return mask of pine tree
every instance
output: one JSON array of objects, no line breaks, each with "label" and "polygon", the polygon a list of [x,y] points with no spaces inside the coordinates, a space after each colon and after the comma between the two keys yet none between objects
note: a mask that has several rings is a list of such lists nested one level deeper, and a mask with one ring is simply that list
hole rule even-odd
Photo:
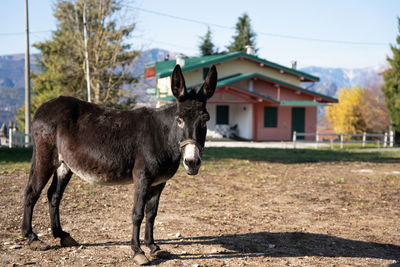
[{"label": "pine tree", "polygon": [[[39,71],[32,74],[32,104],[31,109],[33,114],[41,104],[60,95],[70,95],[86,100],[87,93],[85,55],[83,15],[84,6],[86,5],[86,13],[88,44],[88,53],[92,102],[108,106],[118,106],[127,90],[122,90],[122,87],[135,81],[129,69],[132,62],[137,55],[125,41],[131,34],[135,27],[134,23],[123,27],[118,20],[121,15],[123,3],[118,0],[56,0],[54,15],[57,21],[57,28],[52,34],[51,40],[33,44],[40,52]],[[16,114],[16,119],[23,127],[24,123],[23,107]]]},{"label": "pine tree", "polygon": [[396,133],[396,141],[400,141],[400,17],[398,17],[398,26],[399,34],[396,39],[397,45],[391,45],[391,49],[394,56],[391,59],[388,55],[387,60],[391,67],[386,71],[383,76],[384,80],[384,85],[382,88],[382,90],[386,99],[386,104],[389,111],[392,122],[393,129]]},{"label": "pine tree", "polygon": [[208,28],[206,35],[204,37],[200,37],[201,41],[200,45],[199,46],[200,52],[200,56],[205,56],[217,54],[218,52],[214,45],[212,41],[212,33],[209,27]]},{"label": "pine tree", "polygon": [[231,44],[227,47],[229,51],[229,52],[244,51],[245,51],[247,45],[248,46],[252,46],[256,51],[259,50],[255,48],[256,38],[256,33],[254,33],[250,24],[250,20],[249,16],[245,13],[240,17],[239,16],[238,21],[236,25],[236,35],[233,36],[233,40]]}]

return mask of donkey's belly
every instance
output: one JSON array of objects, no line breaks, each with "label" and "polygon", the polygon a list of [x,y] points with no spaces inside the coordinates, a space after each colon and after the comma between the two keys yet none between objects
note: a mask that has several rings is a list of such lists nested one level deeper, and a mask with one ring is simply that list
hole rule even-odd
[{"label": "donkey's belly", "polygon": [[74,173],[82,179],[88,182],[92,183],[109,184],[132,183],[133,181],[131,171],[122,165],[117,163],[124,162],[124,160],[117,161],[113,161],[107,158],[93,158],[93,156],[84,154],[74,153],[68,150],[60,150],[58,156],[59,162],[62,163],[60,167],[64,165]]},{"label": "donkey's belly", "polygon": [[113,184],[119,184],[132,183],[133,181],[132,177],[126,176],[121,176],[120,174],[114,173],[92,173],[88,171],[78,169],[70,168],[72,172],[79,176],[82,179],[86,181],[91,183],[108,184],[112,185]]},{"label": "donkey's belly", "polygon": [[155,179],[153,181],[151,185],[152,186],[156,186],[160,184],[164,183],[170,179],[171,177],[166,176],[164,177],[158,177]]},{"label": "donkey's belly", "polygon": [[70,170],[82,179],[86,181],[91,183],[108,184],[112,185],[113,184],[119,184],[132,183],[133,181],[132,177],[127,172],[111,170],[107,171],[102,171],[98,169],[86,170],[84,168],[75,166],[74,164],[69,164],[63,161],[59,168],[58,167],[57,172],[64,172]]}]

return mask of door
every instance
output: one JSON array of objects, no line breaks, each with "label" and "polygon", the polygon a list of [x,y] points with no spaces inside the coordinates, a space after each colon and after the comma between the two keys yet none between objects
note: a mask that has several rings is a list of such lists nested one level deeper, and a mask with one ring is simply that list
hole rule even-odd
[{"label": "door", "polygon": [[229,106],[225,105],[217,105],[216,108],[216,124],[229,124]]},{"label": "door", "polygon": [[[305,108],[303,107],[295,107],[297,108],[292,108],[292,131],[291,135],[293,136],[293,132],[295,131],[299,133],[304,133],[305,129]],[[297,139],[304,139],[304,136],[298,136]]]}]

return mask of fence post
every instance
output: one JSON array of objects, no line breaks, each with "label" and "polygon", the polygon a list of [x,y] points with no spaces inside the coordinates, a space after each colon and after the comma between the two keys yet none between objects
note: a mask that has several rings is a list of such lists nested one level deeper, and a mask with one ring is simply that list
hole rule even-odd
[{"label": "fence post", "polygon": [[340,133],[340,149],[343,149],[343,133]]},{"label": "fence post", "polygon": [[394,143],[394,131],[390,131],[390,138],[389,136],[390,142],[390,147],[393,147]]},{"label": "fence post", "polygon": [[386,131],[384,134],[384,138],[383,145],[386,149],[387,146],[387,143],[388,135]]},{"label": "fence post", "polygon": [[319,134],[317,130],[316,135],[316,146],[318,149],[319,139]]},{"label": "fence post", "polygon": [[333,140],[334,139],[330,138],[330,148],[333,149]]},{"label": "fence post", "polygon": [[366,132],[363,132],[362,141],[362,147],[365,147],[366,141]]},{"label": "fence post", "polygon": [[9,129],[9,137],[8,142],[9,148],[12,148],[13,144],[13,130],[11,126]]},{"label": "fence post", "polygon": [[296,137],[297,134],[295,130],[293,133],[293,148],[296,149],[296,143],[297,135]]}]

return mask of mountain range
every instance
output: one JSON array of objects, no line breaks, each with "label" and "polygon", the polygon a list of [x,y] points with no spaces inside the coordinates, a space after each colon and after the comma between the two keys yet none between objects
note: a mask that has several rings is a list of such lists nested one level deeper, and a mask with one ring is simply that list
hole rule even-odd
[{"label": "mountain range", "polygon": [[367,88],[367,89],[381,87],[383,83],[383,78],[381,74],[385,69],[385,66],[381,66],[362,68],[351,69],[343,68],[329,68],[323,67],[311,66],[300,69],[300,70],[313,75],[320,77],[320,82],[317,83],[312,87],[310,89],[319,93],[334,97],[337,97],[338,91],[342,88],[352,88],[357,86]]},{"label": "mountain range", "polygon": [[[339,89],[345,87],[349,88],[358,86],[368,88],[380,87],[383,83],[383,79],[380,73],[384,71],[385,67],[383,66],[353,69],[339,68],[329,68],[314,66],[302,68],[300,70],[313,75],[320,77],[320,81],[309,87],[309,84],[305,85],[308,89],[333,97],[337,97]],[[13,119],[15,110],[23,105],[24,97],[24,54],[10,55],[0,56],[0,125]],[[145,92],[147,88],[155,87],[155,80],[145,81],[143,79],[145,65],[151,62],[164,60],[167,57],[173,59],[177,53],[161,49],[150,49],[142,52],[140,57],[132,64],[132,71],[135,77],[139,77],[139,84],[134,87],[134,93],[138,95],[137,101],[143,104],[152,102]],[[34,72],[38,69],[35,63],[39,55],[31,55],[31,67]]]}]

